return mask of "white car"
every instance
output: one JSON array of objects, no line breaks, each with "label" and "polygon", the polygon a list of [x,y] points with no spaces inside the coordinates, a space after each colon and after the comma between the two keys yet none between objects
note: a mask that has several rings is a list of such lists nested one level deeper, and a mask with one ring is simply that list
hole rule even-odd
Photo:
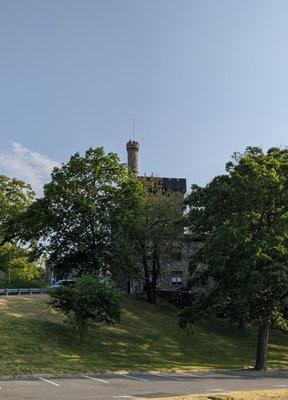
[{"label": "white car", "polygon": [[51,289],[56,289],[64,287],[73,285],[75,281],[74,279],[62,279],[64,280],[60,280],[55,283],[51,286]]}]

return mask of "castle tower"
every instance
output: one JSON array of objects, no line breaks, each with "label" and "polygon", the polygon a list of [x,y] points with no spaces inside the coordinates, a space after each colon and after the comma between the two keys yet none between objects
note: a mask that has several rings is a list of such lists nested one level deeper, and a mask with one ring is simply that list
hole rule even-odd
[{"label": "castle tower", "polygon": [[127,153],[127,160],[128,166],[137,176],[139,173],[139,151],[140,145],[137,141],[133,140],[129,140],[126,145]]}]

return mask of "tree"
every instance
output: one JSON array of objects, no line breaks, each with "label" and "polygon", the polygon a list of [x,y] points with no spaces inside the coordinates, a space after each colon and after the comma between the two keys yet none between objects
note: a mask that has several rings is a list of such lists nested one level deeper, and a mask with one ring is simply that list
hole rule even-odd
[{"label": "tree", "polygon": [[231,161],[226,165],[227,175],[215,177],[205,188],[194,185],[187,201],[189,209],[187,223],[191,231],[201,235],[205,243],[194,258],[194,262],[201,262],[207,265],[206,275],[213,279],[213,287],[190,309],[183,312],[180,321],[181,326],[190,326],[207,316],[212,314],[235,315],[243,321],[258,325],[258,340],[255,367],[258,370],[266,369],[267,361],[269,331],[271,324],[281,329],[288,329],[288,322],[285,313],[288,297],[288,150],[270,149],[265,155],[260,148],[248,148],[244,154],[235,154]]},{"label": "tree", "polygon": [[37,264],[33,259],[34,259],[33,255],[29,249],[23,246],[18,246],[14,243],[8,242],[10,243],[6,243],[0,247],[0,260],[1,270],[6,273],[7,278],[4,282],[10,285],[11,281],[13,285],[15,281],[22,282],[27,284],[32,282],[39,281],[43,279],[45,274],[44,268]]},{"label": "tree", "polygon": [[106,155],[103,148],[89,149],[82,157],[78,152],[71,157],[68,163],[59,168],[54,169],[51,182],[45,185],[43,198],[38,200],[30,209],[30,216],[34,221],[33,230],[29,235],[37,235],[40,240],[40,251],[48,256],[49,262],[55,271],[64,276],[72,272],[79,274],[99,274],[103,276],[111,273],[113,260],[113,249],[117,235],[117,230],[123,218],[125,220],[133,203],[133,197],[136,190],[136,184],[125,165],[120,163],[117,155],[110,153]]},{"label": "tree", "polygon": [[[27,248],[27,243],[25,239],[25,220],[27,211],[35,199],[35,195],[30,185],[18,179],[12,179],[4,175],[0,175],[0,259],[1,263],[0,266],[2,271],[7,273],[8,277],[8,284],[10,284],[11,275],[21,279],[28,275],[41,275],[35,264],[31,262],[31,255]],[[24,241],[26,246],[23,247]]]},{"label": "tree", "polygon": [[140,274],[144,277],[145,288],[147,295],[147,302],[156,304],[156,291],[158,279],[163,271],[163,262],[173,249],[173,245],[181,243],[183,232],[183,227],[182,222],[183,216],[182,211],[183,195],[179,193],[170,191],[164,191],[156,178],[147,178],[141,181],[141,190],[138,195],[138,201],[134,209],[134,215],[129,221],[129,225],[124,228],[128,236],[127,241],[134,246],[134,256],[140,268]]},{"label": "tree", "polygon": [[23,223],[23,219],[26,212],[30,205],[33,203],[35,196],[30,185],[18,179],[11,179],[4,175],[0,175],[0,246],[11,241],[16,241],[23,238],[25,227]]},{"label": "tree", "polygon": [[102,281],[98,278],[90,276],[82,276],[76,280],[74,285],[58,289],[51,293],[52,301],[51,300],[52,307],[65,314],[68,318],[69,323],[77,329],[80,335],[81,342],[88,328],[92,326],[98,326],[102,324],[113,324],[120,322],[121,310],[121,295],[115,288],[106,282]]}]

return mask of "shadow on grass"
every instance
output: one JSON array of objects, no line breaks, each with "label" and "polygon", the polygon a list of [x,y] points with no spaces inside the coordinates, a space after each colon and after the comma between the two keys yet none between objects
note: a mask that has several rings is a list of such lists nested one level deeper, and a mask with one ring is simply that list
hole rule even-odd
[{"label": "shadow on grass", "polygon": [[[45,303],[38,303],[33,312],[33,316],[29,315],[29,307],[25,318],[14,317],[8,310],[6,315],[0,314],[0,335],[3,346],[0,357],[0,374],[40,373],[59,374],[111,370],[158,370],[236,368],[246,367],[253,365],[256,345],[256,330],[250,329],[243,334],[228,322],[217,320],[211,320],[195,327],[194,335],[189,335],[177,326],[177,313],[172,307],[157,307],[141,303],[135,300],[128,299],[124,310],[121,324],[115,326],[103,327],[90,332],[81,344],[77,333],[58,316],[52,313]],[[288,367],[288,362],[287,350],[288,340],[287,336],[272,334],[271,338],[270,353],[270,367]],[[25,308],[22,304],[21,311],[25,313]]]}]

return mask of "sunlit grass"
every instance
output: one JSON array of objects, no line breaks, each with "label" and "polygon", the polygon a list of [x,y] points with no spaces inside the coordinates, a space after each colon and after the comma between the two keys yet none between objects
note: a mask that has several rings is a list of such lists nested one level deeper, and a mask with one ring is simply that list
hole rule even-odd
[{"label": "sunlit grass", "polygon": [[[288,390],[264,390],[262,391],[247,391],[226,393],[199,395],[191,395],[175,397],[163,398],[157,398],[157,400],[288,400]],[[156,400],[155,398],[151,400]]]},{"label": "sunlit grass", "polygon": [[[243,332],[237,331],[237,327],[228,322],[218,320],[208,321],[195,327],[194,334],[190,335],[177,326],[177,310],[165,303],[155,306],[149,305],[139,300],[128,297],[125,301],[121,325],[103,327],[91,331],[82,344],[79,337],[65,321],[63,317],[49,307],[48,297],[26,296],[28,297],[11,297],[0,300],[0,375],[26,374],[35,373],[62,374],[114,370],[204,370],[219,368],[247,367],[253,365],[254,361],[257,332],[253,328]],[[270,340],[269,367],[288,368],[288,336],[273,331]]]}]

